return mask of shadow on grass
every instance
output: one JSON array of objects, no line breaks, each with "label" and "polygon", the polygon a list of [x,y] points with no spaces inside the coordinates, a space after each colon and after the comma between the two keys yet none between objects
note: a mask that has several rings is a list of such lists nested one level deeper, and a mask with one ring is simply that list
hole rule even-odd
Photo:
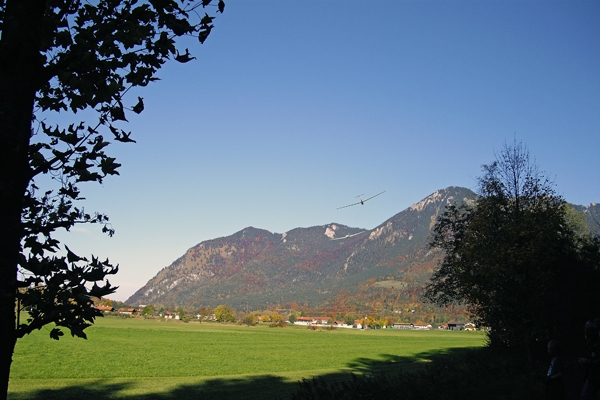
[{"label": "shadow on grass", "polygon": [[155,393],[131,394],[131,390],[134,386],[132,382],[111,383],[106,380],[91,381],[87,383],[51,389],[42,389],[35,391],[23,393],[9,393],[9,400],[93,400],[125,399],[130,400],[163,400],[186,399],[240,399],[244,400],[263,399],[288,399],[298,383],[285,381],[279,376],[260,376],[246,379],[222,379],[217,378],[203,381],[197,384],[183,384],[172,389]]},{"label": "shadow on grass", "polygon": [[[302,381],[295,392],[291,395],[290,400],[361,400],[366,399],[437,400],[462,400],[472,398],[480,398],[488,400],[518,400],[522,399],[539,400],[546,399],[546,385],[545,376],[549,362],[528,362],[524,354],[485,348],[461,348],[420,353],[412,360],[391,355],[384,355],[376,360],[361,358],[354,360],[350,366],[352,370],[362,375],[351,375],[350,379],[336,381],[324,376]],[[567,365],[563,377],[566,400],[578,400],[583,382],[581,368],[575,360],[567,360]]]},{"label": "shadow on grass", "polygon": [[234,399],[239,400],[267,399],[280,400],[299,399],[437,399],[463,399],[473,395],[479,398],[496,399],[544,399],[543,383],[544,365],[534,368],[523,365],[522,360],[491,353],[489,349],[460,348],[426,352],[410,357],[401,357],[389,354],[380,355],[375,359],[365,357],[356,359],[349,363],[346,370],[296,382],[287,381],[278,376],[270,375],[232,379],[216,378],[202,381],[197,384],[183,384],[162,392],[137,394],[131,390],[132,382],[117,383],[100,380],[80,385],[9,394],[9,400],[69,400],[73,399],[96,400],[121,399],[136,400],[211,399]]}]

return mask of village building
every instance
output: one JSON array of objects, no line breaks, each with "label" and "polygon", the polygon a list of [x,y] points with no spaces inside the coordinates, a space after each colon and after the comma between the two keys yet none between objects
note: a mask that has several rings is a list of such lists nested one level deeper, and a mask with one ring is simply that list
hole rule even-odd
[{"label": "village building", "polygon": [[134,308],[119,308],[118,311],[119,314],[124,315],[135,315],[140,313],[140,311]]},{"label": "village building", "polygon": [[95,305],[94,308],[104,313],[107,312],[111,312],[115,311],[114,307],[107,305]]},{"label": "village building", "polygon": [[466,322],[450,321],[449,323],[448,321],[447,328],[449,330],[464,330]]}]

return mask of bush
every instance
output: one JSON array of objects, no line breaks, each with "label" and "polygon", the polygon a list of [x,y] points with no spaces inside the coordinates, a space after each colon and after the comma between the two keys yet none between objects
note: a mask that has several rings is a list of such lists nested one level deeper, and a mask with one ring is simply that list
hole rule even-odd
[{"label": "bush", "polygon": [[248,326],[255,326],[258,322],[258,318],[256,315],[250,314],[246,314],[239,322],[239,324],[244,324]]}]

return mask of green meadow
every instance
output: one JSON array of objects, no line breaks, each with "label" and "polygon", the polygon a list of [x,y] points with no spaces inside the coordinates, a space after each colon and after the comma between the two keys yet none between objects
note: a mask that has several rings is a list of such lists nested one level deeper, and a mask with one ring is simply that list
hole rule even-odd
[{"label": "green meadow", "polygon": [[485,337],[481,332],[379,330],[338,329],[334,330],[310,330],[303,326],[272,328],[266,325],[251,327],[237,325],[171,322],[137,319],[102,318],[86,331],[89,339],[85,340],[65,336],[58,341],[49,338],[47,328],[19,340],[14,354],[9,387],[9,399],[130,399],[134,400],[187,398],[284,399],[296,390],[299,379],[321,376],[330,381],[348,379],[351,373],[391,372],[419,368],[431,358],[463,348],[484,346]]}]

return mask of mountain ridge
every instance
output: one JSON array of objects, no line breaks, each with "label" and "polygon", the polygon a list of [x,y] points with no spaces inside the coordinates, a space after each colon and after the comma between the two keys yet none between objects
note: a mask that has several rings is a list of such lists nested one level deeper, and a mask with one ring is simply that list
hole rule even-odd
[{"label": "mountain ridge", "polygon": [[212,306],[226,299],[235,304],[272,302],[285,300],[292,301],[326,298],[325,294],[353,288],[363,276],[369,280],[372,271],[397,268],[412,259],[422,257],[426,246],[426,235],[440,211],[448,202],[468,198],[474,198],[475,194],[467,188],[450,187],[438,191],[393,216],[371,230],[350,227],[335,222],[304,228],[295,228],[281,234],[254,227],[247,227],[229,236],[207,240],[192,247],[170,265],[164,268],[125,302],[129,304],[159,303],[167,305]]},{"label": "mountain ridge", "polygon": [[[341,292],[353,294],[363,290],[365,283],[391,279],[399,281],[396,289],[386,295],[395,302],[414,303],[418,292],[429,278],[439,256],[428,247],[428,238],[438,216],[449,204],[474,201],[477,195],[468,188],[452,186],[435,192],[389,218],[371,230],[347,226],[333,222],[328,224],[302,228],[295,228],[281,234],[254,227],[247,227],[229,236],[206,240],[192,247],[170,265],[160,271],[125,302],[129,304],[157,304],[195,308],[226,303],[237,309],[293,302],[311,304],[331,303],[334,296]],[[590,207],[574,206],[587,214],[588,223],[598,215],[598,206],[593,203]]]}]

